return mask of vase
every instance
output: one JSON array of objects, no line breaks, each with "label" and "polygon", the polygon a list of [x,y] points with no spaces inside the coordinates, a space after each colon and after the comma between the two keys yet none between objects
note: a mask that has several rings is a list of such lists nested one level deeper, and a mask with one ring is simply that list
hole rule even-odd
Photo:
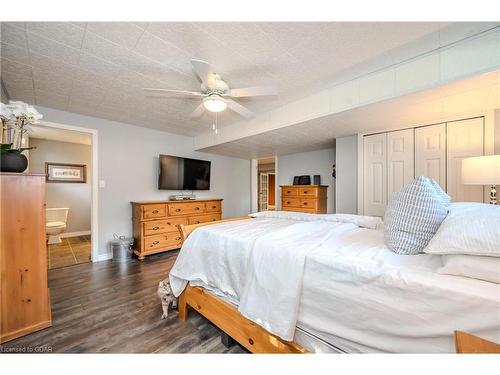
[{"label": "vase", "polygon": [[20,173],[26,170],[28,165],[28,161],[25,155],[19,153],[13,152],[1,152],[0,169],[1,172],[13,172]]}]

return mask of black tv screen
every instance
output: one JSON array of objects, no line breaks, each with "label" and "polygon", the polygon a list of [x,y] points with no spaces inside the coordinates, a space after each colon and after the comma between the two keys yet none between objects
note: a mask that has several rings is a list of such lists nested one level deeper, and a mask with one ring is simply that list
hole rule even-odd
[{"label": "black tv screen", "polygon": [[210,176],[211,162],[209,161],[185,158],[167,155],[159,155],[159,172],[158,189],[163,190],[210,190]]}]

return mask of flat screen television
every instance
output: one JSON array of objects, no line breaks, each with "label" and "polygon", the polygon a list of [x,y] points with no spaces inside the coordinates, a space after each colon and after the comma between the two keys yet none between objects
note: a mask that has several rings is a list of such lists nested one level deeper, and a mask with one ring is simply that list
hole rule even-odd
[{"label": "flat screen television", "polygon": [[210,176],[211,162],[209,161],[185,158],[167,155],[159,155],[159,172],[158,189],[163,190],[210,190]]}]

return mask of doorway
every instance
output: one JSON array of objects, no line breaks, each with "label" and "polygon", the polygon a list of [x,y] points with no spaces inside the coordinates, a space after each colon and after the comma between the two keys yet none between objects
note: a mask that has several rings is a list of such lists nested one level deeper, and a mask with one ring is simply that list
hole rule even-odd
[{"label": "doorway", "polygon": [[257,161],[258,183],[258,190],[257,194],[258,200],[258,211],[271,211],[276,210],[276,175],[275,158],[270,158],[260,159]]},{"label": "doorway", "polygon": [[96,175],[97,177],[96,149],[97,131],[90,130],[79,131],[80,128],[44,122],[33,126],[24,143],[35,149],[30,150],[28,156],[29,163],[28,168],[29,173],[43,173],[48,175],[46,179],[46,221],[47,259],[48,268],[52,269],[65,267],[96,260],[97,244]]}]

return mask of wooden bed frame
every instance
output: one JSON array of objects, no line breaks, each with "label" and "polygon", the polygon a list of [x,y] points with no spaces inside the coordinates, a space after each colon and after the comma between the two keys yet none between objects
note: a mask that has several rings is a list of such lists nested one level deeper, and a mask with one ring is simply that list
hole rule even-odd
[{"label": "wooden bed frame", "polygon": [[[180,296],[178,305],[179,317],[183,321],[187,319],[189,306],[196,310],[223,331],[223,342],[226,346],[230,341],[234,340],[253,353],[275,353],[288,354],[297,353],[304,354],[309,352],[296,343],[285,341],[270,333],[260,326],[242,316],[234,306],[224,301],[214,294],[201,287],[193,287],[188,285]],[[456,353],[500,353],[500,344],[490,342],[475,336],[459,331],[454,331],[455,339]],[[250,217],[247,216],[191,225],[177,225],[184,240],[198,227],[220,223],[241,220],[250,220]]]},{"label": "wooden bed frame", "polygon": [[[260,326],[242,316],[235,307],[219,298],[214,294],[200,287],[193,287],[188,285],[182,293],[179,298],[178,308],[179,312],[179,319],[186,320],[188,315],[188,308],[190,307],[197,311],[219,328],[232,339],[236,341],[252,353],[280,353],[284,354],[299,353],[307,353],[307,351],[299,345],[293,342],[287,342],[276,336],[270,333]],[[177,225],[184,240],[189,236],[192,231],[200,227],[225,222],[252,219],[247,216],[212,222],[189,225]]]}]

